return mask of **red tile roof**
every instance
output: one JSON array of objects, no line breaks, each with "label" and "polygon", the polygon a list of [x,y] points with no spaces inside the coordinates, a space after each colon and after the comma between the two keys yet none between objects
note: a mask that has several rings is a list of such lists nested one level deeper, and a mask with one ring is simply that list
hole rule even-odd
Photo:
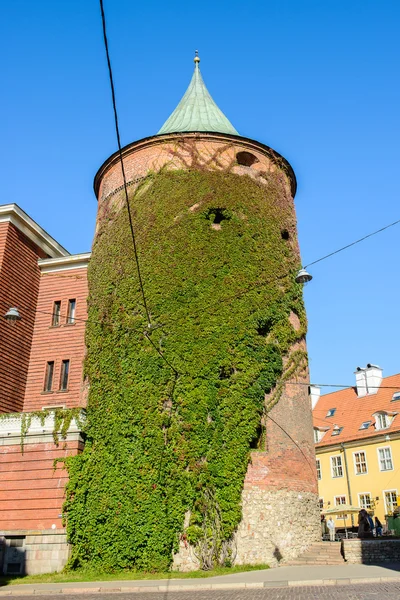
[{"label": "red tile roof", "polygon": [[[400,430],[400,414],[394,417],[390,427],[384,430],[375,430],[375,419],[372,415],[379,411],[385,411],[389,413],[400,412],[400,400],[392,401],[393,394],[400,391],[400,373],[389,377],[383,378],[381,386],[376,394],[371,394],[358,398],[355,386],[321,396],[313,411],[313,422],[315,428],[329,428],[320,442],[316,443],[316,448],[332,445],[347,441],[369,438],[375,436]],[[332,432],[335,425],[343,428],[339,435],[332,436]],[[371,420],[371,425],[366,429],[360,430],[361,423]],[[326,417],[329,409],[337,409],[332,417]]]}]

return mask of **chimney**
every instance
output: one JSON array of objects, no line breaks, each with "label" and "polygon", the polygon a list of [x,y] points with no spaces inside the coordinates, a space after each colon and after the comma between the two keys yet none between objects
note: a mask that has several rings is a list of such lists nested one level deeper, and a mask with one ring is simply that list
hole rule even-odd
[{"label": "chimney", "polygon": [[363,397],[367,395],[375,394],[377,393],[382,381],[382,370],[379,366],[368,363],[366,368],[357,367],[355,374],[356,376],[356,381],[357,393],[358,397]]},{"label": "chimney", "polygon": [[321,389],[319,386],[310,384],[309,389],[309,393],[311,400],[312,410],[314,409],[320,397]]}]

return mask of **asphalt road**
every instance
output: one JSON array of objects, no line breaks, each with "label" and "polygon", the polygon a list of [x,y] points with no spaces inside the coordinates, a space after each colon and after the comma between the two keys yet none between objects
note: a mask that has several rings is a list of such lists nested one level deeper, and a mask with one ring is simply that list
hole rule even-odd
[{"label": "asphalt road", "polygon": [[[395,583],[387,583],[327,586],[316,586],[269,588],[250,590],[223,590],[168,592],[111,593],[81,594],[78,597],[87,600],[141,600],[381,600],[400,600],[400,583]],[[61,594],[62,600],[78,600],[76,595]],[[52,595],[45,594],[48,600],[60,600],[60,593]],[[24,600],[37,600],[37,594],[33,596],[23,595]]]}]

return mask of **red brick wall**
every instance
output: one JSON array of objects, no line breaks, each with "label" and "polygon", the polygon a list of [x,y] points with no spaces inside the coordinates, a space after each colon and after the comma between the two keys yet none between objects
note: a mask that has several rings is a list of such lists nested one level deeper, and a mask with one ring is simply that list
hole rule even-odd
[{"label": "red brick wall", "polygon": [[[83,362],[85,354],[85,346],[84,337],[87,314],[86,302],[88,293],[87,280],[87,270],[83,268],[46,272],[41,275],[36,318],[34,329],[31,354],[23,410],[26,412],[39,410],[46,406],[66,405],[67,407],[86,406],[85,386],[83,382]],[[70,371],[67,391],[59,391],[62,360],[70,359]],[[44,392],[44,381],[47,361],[55,361],[52,392]],[[66,324],[66,319],[69,299],[76,299],[75,325]],[[61,301],[61,313],[60,326],[52,328],[52,316],[54,301]]]},{"label": "red brick wall", "polygon": [[65,457],[76,454],[82,450],[82,444],[77,441],[70,441],[57,447],[52,443],[26,444],[22,455],[20,445],[1,446],[0,451],[0,530],[31,529],[39,530],[52,528],[53,523],[57,529],[63,528],[60,516],[64,499],[64,488],[67,481],[67,474],[60,463],[54,471],[53,464],[54,458]]},{"label": "red brick wall", "polygon": [[[39,286],[40,272],[37,263],[38,259],[46,256],[43,252],[11,223],[5,222],[0,224],[0,383],[0,412],[16,412],[22,410],[35,317],[35,310]],[[22,316],[22,320],[13,326],[8,323],[2,317],[12,305],[18,307]]]},{"label": "red brick wall", "polygon": [[311,411],[311,404],[308,395],[308,387],[301,385],[292,385],[286,384],[284,393],[278,403],[270,412],[266,424],[266,452],[253,452],[245,481],[245,488],[255,486],[263,489],[274,490],[282,490],[287,489],[292,491],[317,493],[317,480]]}]

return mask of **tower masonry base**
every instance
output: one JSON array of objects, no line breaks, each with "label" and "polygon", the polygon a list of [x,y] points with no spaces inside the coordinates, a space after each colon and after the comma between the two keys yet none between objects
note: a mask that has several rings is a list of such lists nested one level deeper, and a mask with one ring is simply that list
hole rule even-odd
[{"label": "tower masonry base", "polygon": [[[314,542],[320,540],[320,533],[318,501],[317,494],[310,492],[298,492],[287,490],[268,490],[253,486],[243,490],[242,503],[243,516],[236,535],[233,551],[236,556],[234,563],[238,565],[245,564],[267,564],[272,567],[278,565],[281,561],[285,561],[295,558],[305,551]],[[192,549],[187,543],[181,542],[179,551],[174,557],[173,568],[182,571],[191,571],[199,568],[199,563]]]},{"label": "tower masonry base", "polygon": [[255,564],[266,563],[274,567],[280,562],[297,557],[314,542],[320,540],[320,532],[318,502],[317,496],[310,492],[297,492],[286,490],[269,490],[254,487],[243,490],[243,518],[239,526],[236,537],[236,564]]}]

